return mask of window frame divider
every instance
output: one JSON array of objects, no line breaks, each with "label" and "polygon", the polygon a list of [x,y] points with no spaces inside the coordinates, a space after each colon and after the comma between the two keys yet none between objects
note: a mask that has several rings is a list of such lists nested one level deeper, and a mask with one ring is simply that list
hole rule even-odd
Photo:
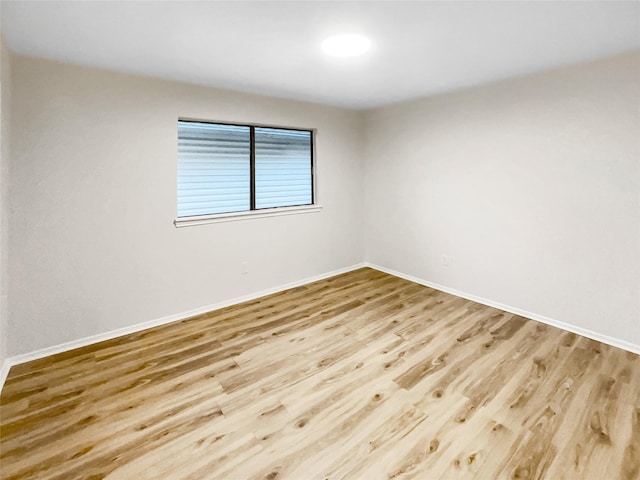
[{"label": "window frame divider", "polygon": [[[255,126],[250,124],[250,191],[250,211],[256,211],[256,189],[255,168],[256,170],[255,161]],[[312,202],[313,200],[313,186],[312,188]]]}]

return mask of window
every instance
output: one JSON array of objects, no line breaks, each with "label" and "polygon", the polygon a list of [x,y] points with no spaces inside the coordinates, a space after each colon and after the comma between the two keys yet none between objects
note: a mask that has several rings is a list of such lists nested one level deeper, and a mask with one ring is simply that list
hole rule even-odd
[{"label": "window", "polygon": [[313,176],[313,131],[245,125],[238,125],[178,120],[178,176],[177,201],[179,218],[204,216],[308,205],[314,205]]}]

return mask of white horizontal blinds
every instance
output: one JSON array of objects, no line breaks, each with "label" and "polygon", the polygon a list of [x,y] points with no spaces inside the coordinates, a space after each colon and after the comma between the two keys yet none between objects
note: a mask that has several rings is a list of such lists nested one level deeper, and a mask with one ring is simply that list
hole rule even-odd
[{"label": "white horizontal blinds", "polygon": [[256,127],[255,132],[255,205],[256,209],[312,204],[312,160],[311,131],[303,131]]},{"label": "white horizontal blinds", "polygon": [[243,211],[250,210],[250,127],[194,122],[178,121],[178,217],[184,217]]}]

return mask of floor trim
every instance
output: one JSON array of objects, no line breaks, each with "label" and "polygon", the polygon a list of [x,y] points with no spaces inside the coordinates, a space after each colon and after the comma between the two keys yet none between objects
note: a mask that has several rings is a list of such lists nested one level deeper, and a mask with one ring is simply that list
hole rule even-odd
[{"label": "floor trim", "polygon": [[367,267],[466,299],[541,322],[633,353],[640,354],[640,346],[626,341],[611,337],[540,315],[441,285],[391,269],[367,262],[363,262],[355,265],[298,281],[293,282],[214,304],[140,323],[73,341],[45,348],[28,353],[5,358],[0,367],[0,393],[3,387],[11,367],[19,364],[82,347],[95,343],[115,338],[216,310],[303,285],[309,283],[352,271],[363,267]]},{"label": "floor trim", "polygon": [[24,363],[107,340],[192,317],[265,296],[352,271],[364,267],[365,263],[359,263],[347,267],[297,281],[260,291],[239,297],[175,314],[98,334],[76,340],[26,353],[5,358],[0,369],[0,392],[1,392],[11,367],[19,364]]},{"label": "floor trim", "polygon": [[640,345],[639,345],[566,323],[547,317],[497,302],[441,285],[378,265],[365,262],[365,266],[438,290],[488,306],[547,324],[609,345],[618,348],[640,355]]},{"label": "floor trim", "polygon": [[1,392],[7,377],[12,364],[10,361],[10,358],[5,358],[0,367],[0,392]]}]

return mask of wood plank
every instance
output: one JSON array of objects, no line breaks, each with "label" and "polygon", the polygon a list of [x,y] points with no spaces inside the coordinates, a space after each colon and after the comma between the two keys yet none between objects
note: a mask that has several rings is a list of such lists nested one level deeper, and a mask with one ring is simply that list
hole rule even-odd
[{"label": "wood plank", "polygon": [[220,310],[13,367],[0,397],[0,479],[303,479],[525,479],[640,480],[640,357],[570,333],[366,268]]}]

